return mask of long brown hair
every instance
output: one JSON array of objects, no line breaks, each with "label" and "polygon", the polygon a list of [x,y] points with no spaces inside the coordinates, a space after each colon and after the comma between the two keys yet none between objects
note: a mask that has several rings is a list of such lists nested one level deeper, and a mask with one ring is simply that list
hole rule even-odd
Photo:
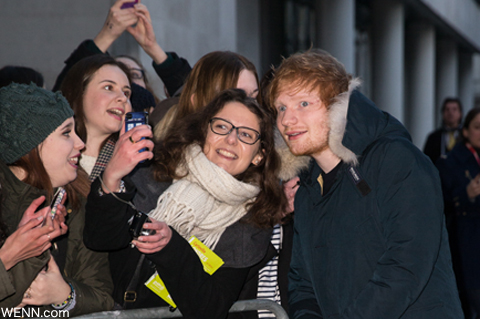
[{"label": "long brown hair", "polygon": [[195,65],[187,78],[178,103],[165,119],[159,122],[155,129],[157,133],[155,135],[160,138],[167,132],[170,127],[169,124],[181,119],[190,114],[199,111],[215,98],[220,92],[227,89],[236,87],[240,73],[244,70],[249,70],[254,74],[258,85],[259,85],[257,72],[255,66],[248,59],[241,55],[230,51],[215,51],[202,56]]},{"label": "long brown hair", "polygon": [[[8,166],[18,167],[22,169],[26,175],[22,181],[36,188],[46,191],[47,194],[45,203],[50,203],[54,195],[54,190],[52,186],[50,178],[44,166],[42,159],[41,160],[39,149],[42,145],[39,145],[15,162]],[[87,197],[90,189],[90,184],[87,173],[79,166],[77,173],[77,178],[72,182],[64,186],[67,193],[67,198],[70,204],[73,208],[78,209],[81,203],[80,196]]]},{"label": "long brown hair", "polygon": [[260,151],[263,155],[262,160],[256,166],[252,164],[241,174],[235,177],[241,181],[259,186],[261,190],[255,200],[248,208],[250,221],[260,227],[270,227],[279,222],[286,202],[283,190],[276,175],[280,166],[280,159],[275,150],[272,120],[264,110],[260,107],[255,99],[248,97],[242,89],[230,89],[222,92],[215,98],[201,111],[187,116],[181,120],[174,122],[172,128],[162,141],[157,142],[155,149],[154,174],[156,179],[163,181],[182,178],[177,172],[177,167],[185,162],[185,150],[189,145],[198,144],[203,148],[209,127],[209,122],[227,103],[238,102],[246,106],[260,120]]},{"label": "long brown hair", "polygon": [[[84,143],[87,139],[87,132],[85,123],[86,119],[84,111],[83,98],[88,85],[96,72],[105,65],[111,65],[119,67],[126,75],[130,84],[131,82],[130,71],[126,65],[121,62],[117,61],[112,57],[104,54],[97,54],[83,59],[78,62],[70,69],[62,83],[60,90],[69,103],[73,110],[75,115],[75,130],[77,134]],[[116,132],[107,137],[103,142],[101,147],[112,137],[116,139],[118,138],[118,132]]]}]

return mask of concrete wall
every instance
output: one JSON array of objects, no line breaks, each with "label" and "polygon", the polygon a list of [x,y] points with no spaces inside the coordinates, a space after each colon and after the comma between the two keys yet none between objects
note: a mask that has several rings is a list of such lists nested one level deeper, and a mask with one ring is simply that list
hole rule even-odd
[{"label": "concrete wall", "polygon": [[[63,62],[82,40],[95,37],[103,24],[113,0],[44,0],[40,1],[3,1],[0,13],[0,67],[9,64],[32,67],[43,73],[49,90],[53,85],[56,77],[64,66]],[[175,51],[190,61],[192,65],[203,55],[214,50],[231,50],[243,54],[258,66],[260,59],[259,0],[203,0],[199,1],[183,0],[143,0],[142,2],[149,8],[158,42],[166,51]],[[129,34],[125,34],[115,42],[109,51],[112,55],[129,54],[139,58],[146,69],[150,80],[159,96],[163,96],[163,85],[151,68],[151,60],[139,47]]]},{"label": "concrete wall", "polygon": [[428,7],[443,20],[477,48],[480,49],[480,30],[479,26],[480,6],[476,1],[472,0],[419,0]]},{"label": "concrete wall", "polygon": [[84,0],[80,1],[72,0],[43,0],[41,1],[2,1],[0,12],[0,66],[9,65],[18,65],[31,67],[41,72],[45,77],[47,88],[52,88],[56,77],[63,67],[63,62],[83,39],[92,38],[97,34],[103,24],[110,6],[110,0]]}]

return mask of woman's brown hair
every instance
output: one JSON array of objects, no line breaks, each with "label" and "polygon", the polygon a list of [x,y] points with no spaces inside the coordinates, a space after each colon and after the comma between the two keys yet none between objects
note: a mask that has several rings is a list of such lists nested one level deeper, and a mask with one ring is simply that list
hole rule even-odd
[{"label": "woman's brown hair", "polygon": [[[121,62],[117,61],[112,57],[104,54],[97,54],[83,59],[76,63],[68,72],[62,83],[60,90],[69,103],[73,110],[75,115],[75,131],[82,141],[86,142],[87,138],[87,132],[85,123],[86,119],[84,111],[83,100],[84,94],[89,83],[96,72],[105,65],[111,65],[119,67],[127,76],[129,83],[131,83],[130,71],[126,65]],[[107,137],[101,146],[101,147],[112,137],[116,139],[118,138],[118,132],[116,132]]]},{"label": "woman's brown hair", "polygon": [[[54,190],[52,186],[50,178],[45,168],[39,152],[40,144],[18,160],[9,166],[17,167],[22,169],[26,175],[22,181],[25,183],[42,190],[46,191],[47,194],[45,203],[50,203],[54,195]],[[67,193],[67,199],[73,208],[78,209],[81,204],[80,195],[86,198],[90,189],[90,183],[87,174],[80,166],[77,171],[77,178],[72,182],[64,186]]]},{"label": "woman's brown hair", "polygon": [[264,157],[256,166],[252,164],[241,174],[235,177],[242,182],[249,183],[259,186],[261,190],[254,202],[249,205],[249,220],[260,227],[271,227],[280,221],[286,202],[283,190],[277,177],[280,166],[280,159],[275,149],[274,142],[273,123],[268,114],[260,107],[255,99],[248,97],[242,89],[230,89],[222,92],[207,105],[203,110],[189,115],[173,123],[171,129],[162,141],[157,142],[154,152],[155,153],[154,170],[155,178],[162,181],[181,178],[185,176],[178,175],[177,167],[183,164],[185,151],[189,145],[198,144],[203,148],[209,128],[210,119],[220,112],[227,103],[238,102],[246,106],[258,118],[260,125],[260,151]]},{"label": "woman's brown hair", "polygon": [[170,128],[169,123],[179,120],[192,113],[199,111],[217,96],[221,91],[236,87],[240,73],[244,70],[252,71],[259,86],[258,77],[255,65],[242,55],[229,51],[214,51],[203,56],[195,65],[187,78],[178,103],[165,119],[158,123],[155,129],[157,138],[162,138]]}]

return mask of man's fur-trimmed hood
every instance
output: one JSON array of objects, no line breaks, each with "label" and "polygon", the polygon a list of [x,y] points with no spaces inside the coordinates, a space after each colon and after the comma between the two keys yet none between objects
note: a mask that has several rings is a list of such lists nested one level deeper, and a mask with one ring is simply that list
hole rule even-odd
[{"label": "man's fur-trimmed hood", "polygon": [[288,146],[283,138],[277,128],[275,128],[275,148],[280,157],[281,161],[281,167],[278,176],[282,181],[287,181],[296,176],[298,176],[301,170],[308,167],[311,157],[309,156],[296,156],[292,154]]},{"label": "man's fur-trimmed hood", "polygon": [[353,78],[349,84],[348,91],[342,93],[337,96],[334,103],[329,107],[329,124],[330,128],[328,142],[331,151],[345,162],[355,166],[358,164],[357,155],[342,144],[342,142],[346,129],[348,108],[351,94],[361,83],[358,78]]},{"label": "man's fur-trimmed hood", "polygon": [[351,79],[348,91],[337,96],[335,103],[330,106],[329,111],[329,123],[330,127],[329,138],[329,146],[332,152],[336,155],[344,162],[353,166],[357,166],[360,158],[366,149],[373,143],[381,138],[400,137],[411,141],[411,137],[406,129],[399,121],[389,114],[377,108],[375,104],[356,89],[360,84],[359,79]]},{"label": "man's fur-trimmed hood", "polygon": [[[403,137],[411,140],[410,136],[407,131],[401,123],[393,117],[377,108],[372,101],[356,90],[362,82],[357,78],[353,78],[349,84],[348,91],[342,93],[337,96],[334,103],[330,106],[328,112],[330,133],[329,131],[328,144],[332,152],[340,158],[343,162],[354,166],[358,165],[360,156],[369,145],[382,136],[394,135]],[[307,156],[294,156],[290,151],[287,145],[279,132],[276,132],[276,148],[282,159],[281,171],[279,175],[280,179],[287,180],[298,175],[300,171],[308,167],[311,157]]]}]

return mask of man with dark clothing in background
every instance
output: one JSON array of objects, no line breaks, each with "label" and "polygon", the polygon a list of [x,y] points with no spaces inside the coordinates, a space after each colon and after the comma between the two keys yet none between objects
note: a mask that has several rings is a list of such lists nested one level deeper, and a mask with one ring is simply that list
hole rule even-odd
[{"label": "man with dark clothing in background", "polygon": [[429,134],[423,150],[426,155],[429,156],[433,163],[435,164],[438,158],[445,155],[452,150],[455,145],[461,138],[462,104],[458,98],[447,97],[443,102],[441,112],[442,110],[442,127]]}]

